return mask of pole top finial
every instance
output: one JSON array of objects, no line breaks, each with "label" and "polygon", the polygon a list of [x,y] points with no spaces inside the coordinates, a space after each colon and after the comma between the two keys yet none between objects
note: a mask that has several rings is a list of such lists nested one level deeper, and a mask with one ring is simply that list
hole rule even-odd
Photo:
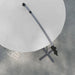
[{"label": "pole top finial", "polygon": [[22,6],[26,6],[26,4],[24,3],[22,3]]}]

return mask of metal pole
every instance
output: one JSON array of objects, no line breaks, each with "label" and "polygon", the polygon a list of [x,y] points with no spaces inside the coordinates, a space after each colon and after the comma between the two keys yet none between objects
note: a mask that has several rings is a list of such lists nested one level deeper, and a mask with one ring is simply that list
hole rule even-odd
[{"label": "metal pole", "polygon": [[39,26],[43,32],[47,39],[51,45],[51,49],[53,50],[55,55],[59,55],[57,53],[56,48],[51,40],[45,30],[40,23],[33,13],[25,3],[21,4],[25,7],[32,16]]}]

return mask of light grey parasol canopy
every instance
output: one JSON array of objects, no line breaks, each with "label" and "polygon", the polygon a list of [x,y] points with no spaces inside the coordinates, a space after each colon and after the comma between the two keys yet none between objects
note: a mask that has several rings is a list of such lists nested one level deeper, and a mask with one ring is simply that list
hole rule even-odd
[{"label": "light grey parasol canopy", "polygon": [[52,42],[58,37],[62,30],[64,25],[66,15],[65,6],[63,0],[1,0],[0,3],[0,44],[5,47],[9,49],[14,51],[27,52],[36,51],[49,45],[50,44],[49,42],[42,31],[38,25],[32,17],[28,12],[22,5],[23,2],[25,2],[34,13],[37,18],[41,24],[42,26],[45,30],[50,38]]}]

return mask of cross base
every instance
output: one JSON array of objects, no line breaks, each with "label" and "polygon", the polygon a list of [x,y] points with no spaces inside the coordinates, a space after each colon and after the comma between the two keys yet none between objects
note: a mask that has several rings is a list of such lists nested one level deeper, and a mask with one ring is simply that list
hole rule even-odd
[{"label": "cross base", "polygon": [[45,52],[45,56],[44,54],[41,58],[39,58],[40,61],[46,57],[47,56],[48,56],[50,60],[54,63],[54,61],[52,57],[50,55],[51,52],[52,54],[53,50],[49,51],[47,50],[49,49],[43,48],[43,51]]}]

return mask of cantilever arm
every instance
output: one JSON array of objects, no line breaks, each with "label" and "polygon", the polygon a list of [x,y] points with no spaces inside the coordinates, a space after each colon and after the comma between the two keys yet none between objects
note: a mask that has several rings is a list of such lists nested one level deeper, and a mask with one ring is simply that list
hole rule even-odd
[{"label": "cantilever arm", "polygon": [[51,49],[53,50],[54,54],[58,56],[58,54],[56,48],[48,35],[45,30],[40,23],[33,13],[25,3],[22,3],[22,6],[24,6],[32,16],[39,26],[43,32],[47,39],[51,45]]}]

